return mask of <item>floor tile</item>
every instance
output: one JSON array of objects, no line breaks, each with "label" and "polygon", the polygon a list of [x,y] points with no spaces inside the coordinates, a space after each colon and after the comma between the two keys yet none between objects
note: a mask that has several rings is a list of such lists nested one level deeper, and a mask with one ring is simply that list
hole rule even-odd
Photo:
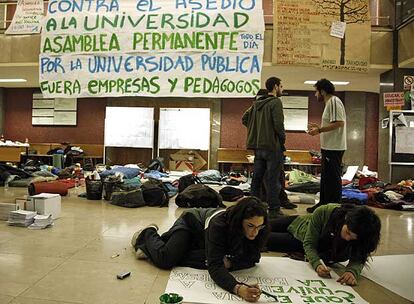
[{"label": "floor tile", "polygon": [[13,299],[13,297],[12,296],[4,295],[0,294],[0,304],[6,304],[10,303]]},{"label": "floor tile", "polygon": [[59,258],[41,257],[33,255],[2,254],[1,254],[0,255],[0,289],[2,294],[13,296],[17,296],[18,295],[59,265],[64,262],[64,259]]},{"label": "floor tile", "polygon": [[[149,292],[158,273],[158,269],[144,261],[137,261],[133,265],[129,264],[96,262],[73,260],[69,260],[50,273],[25,292],[21,296],[32,298],[72,302],[79,302],[91,304],[101,304],[118,303],[133,304],[140,303],[140,299],[144,300],[146,296]],[[125,271],[131,271],[131,276],[123,280],[117,280],[116,275]]]}]

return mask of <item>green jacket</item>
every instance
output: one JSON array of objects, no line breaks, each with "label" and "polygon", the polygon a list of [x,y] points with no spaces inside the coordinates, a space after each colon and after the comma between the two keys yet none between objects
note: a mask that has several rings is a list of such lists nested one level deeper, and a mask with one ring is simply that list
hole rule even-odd
[{"label": "green jacket", "polygon": [[[320,237],[325,234],[330,216],[334,210],[341,206],[338,204],[327,204],[316,209],[313,214],[298,216],[288,227],[288,232],[292,234],[297,239],[303,243],[303,247],[307,258],[314,269],[315,269],[321,264],[317,249]],[[351,271],[358,280],[364,264],[354,259],[353,259],[352,254],[349,258],[349,262],[345,271]]]},{"label": "green jacket", "polygon": [[248,128],[247,141],[247,149],[262,149],[266,150],[277,151],[280,149],[285,150],[285,139],[284,118],[282,102],[278,97],[270,96],[265,96],[255,101],[253,105],[245,112],[242,118],[242,123]]}]

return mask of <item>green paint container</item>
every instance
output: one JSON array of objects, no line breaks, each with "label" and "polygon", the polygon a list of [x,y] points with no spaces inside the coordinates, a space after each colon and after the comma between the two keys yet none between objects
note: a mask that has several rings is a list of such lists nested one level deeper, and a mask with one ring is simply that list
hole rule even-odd
[{"label": "green paint container", "polygon": [[160,300],[160,304],[167,304],[171,303],[176,304],[182,304],[183,298],[183,297],[175,293],[164,293],[166,294],[161,295],[159,299]]}]

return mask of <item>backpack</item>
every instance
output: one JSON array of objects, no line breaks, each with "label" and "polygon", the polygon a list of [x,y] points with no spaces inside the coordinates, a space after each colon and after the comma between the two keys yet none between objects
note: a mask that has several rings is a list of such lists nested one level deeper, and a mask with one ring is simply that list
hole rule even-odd
[{"label": "backpack", "polygon": [[159,206],[161,207],[168,206],[169,201],[168,190],[166,189],[161,181],[154,180],[150,180],[146,182],[141,186],[145,203],[149,206]]},{"label": "backpack", "polygon": [[244,192],[241,189],[233,187],[227,186],[223,188],[219,190],[219,192],[223,199],[223,200],[228,201],[235,201],[243,197],[244,196]]},{"label": "backpack", "polygon": [[111,196],[111,204],[123,207],[131,208],[135,208],[145,206],[146,204],[144,199],[143,194],[141,189],[138,189],[130,191],[125,191],[113,192]]},{"label": "backpack", "polygon": [[222,198],[218,192],[207,186],[202,184],[194,184],[188,186],[185,190],[177,195],[175,202],[179,207],[188,208],[210,208],[225,207],[222,202]]},{"label": "backpack", "polygon": [[149,173],[152,170],[161,172],[165,172],[164,167],[165,169],[165,166],[163,162],[163,158],[159,157],[158,158],[152,159],[150,162],[150,163],[145,171],[145,173]]},{"label": "backpack", "polygon": [[179,178],[178,183],[178,193],[180,193],[184,191],[188,186],[195,184],[202,184],[201,180],[198,177],[191,174],[187,174],[189,175],[185,175]]}]

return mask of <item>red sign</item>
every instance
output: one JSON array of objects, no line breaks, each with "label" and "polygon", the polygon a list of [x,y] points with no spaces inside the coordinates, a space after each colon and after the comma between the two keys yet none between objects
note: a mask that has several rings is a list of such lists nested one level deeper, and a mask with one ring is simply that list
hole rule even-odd
[{"label": "red sign", "polygon": [[400,106],[404,105],[404,92],[392,92],[388,93],[384,93],[384,106]]},{"label": "red sign", "polygon": [[404,90],[410,90],[412,85],[414,82],[414,76],[404,76]]}]

